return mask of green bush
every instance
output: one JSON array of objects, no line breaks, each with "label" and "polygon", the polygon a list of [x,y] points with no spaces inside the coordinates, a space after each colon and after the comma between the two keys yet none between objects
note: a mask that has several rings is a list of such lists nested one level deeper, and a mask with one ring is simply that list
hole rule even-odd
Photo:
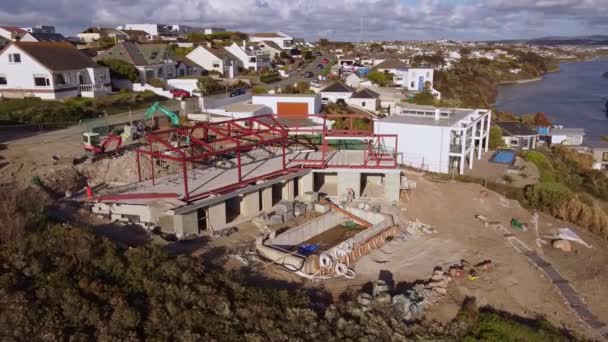
[{"label": "green bush", "polygon": [[555,182],[542,182],[535,185],[527,187],[525,191],[527,202],[533,207],[539,209],[551,209],[558,208],[572,197],[573,193],[563,184]]},{"label": "green bush", "polygon": [[99,61],[99,65],[100,64],[109,68],[110,72],[112,78],[123,79],[129,80],[134,83],[139,82],[139,71],[131,64],[122,60],[118,59],[106,59]]},{"label": "green bush", "polygon": [[257,95],[263,94],[267,94],[268,92],[268,91],[265,87],[257,85],[257,86],[252,87],[251,90],[252,94]]},{"label": "green bush", "polygon": [[166,81],[161,79],[155,78],[153,78],[149,80],[146,82],[151,86],[159,88],[164,88],[166,85]]},{"label": "green bush", "polygon": [[208,95],[218,91],[225,88],[219,82],[219,81],[213,78],[209,77],[203,77],[198,80],[197,85],[198,90],[199,90],[202,95]]},{"label": "green bush", "polygon": [[489,148],[493,150],[499,149],[500,148],[504,148],[506,145],[503,139],[502,132],[502,130],[497,126],[493,126],[490,128],[489,141]]},{"label": "green bush", "polygon": [[260,82],[267,83],[271,83],[277,81],[281,79],[279,72],[275,71],[266,71],[260,75]]},{"label": "green bush", "polygon": [[416,93],[412,98],[408,100],[408,102],[420,105],[434,105],[436,100],[434,96],[430,92],[426,91]]},{"label": "green bush", "polygon": [[377,84],[381,86],[387,86],[389,83],[389,77],[386,73],[374,70],[374,71],[369,72],[366,76],[370,81]]}]

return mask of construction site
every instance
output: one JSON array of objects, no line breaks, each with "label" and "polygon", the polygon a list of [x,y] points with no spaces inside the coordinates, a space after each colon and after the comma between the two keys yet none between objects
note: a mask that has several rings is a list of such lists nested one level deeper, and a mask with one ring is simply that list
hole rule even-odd
[{"label": "construction site", "polygon": [[[69,214],[54,214],[65,222],[92,227],[98,233],[130,246],[154,243],[177,253],[186,253],[229,269],[252,269],[266,279],[275,279],[326,290],[336,298],[347,292],[354,292],[363,310],[376,303],[389,303],[399,308],[405,320],[427,319],[445,323],[454,318],[465,298],[475,297],[479,303],[531,319],[541,314],[552,323],[592,338],[602,338],[607,334],[608,306],[603,300],[608,275],[601,271],[608,260],[607,241],[545,214],[537,215],[482,185],[435,179],[432,175],[402,168],[398,163],[398,136],[373,134],[374,119],[360,114],[312,115],[306,120],[288,120],[271,114],[243,118],[186,122],[165,107],[157,106],[144,113],[143,125],[132,124],[120,134],[93,129],[57,131],[11,143],[1,156],[11,162],[0,171],[0,177],[20,184],[36,175],[44,185],[65,193],[55,206]],[[551,242],[570,237],[572,232],[582,243],[573,242],[568,251],[551,247]],[[48,149],[51,158],[33,160],[41,149]],[[83,142],[88,162],[73,163],[83,154]],[[154,120],[159,110],[170,120]]]}]

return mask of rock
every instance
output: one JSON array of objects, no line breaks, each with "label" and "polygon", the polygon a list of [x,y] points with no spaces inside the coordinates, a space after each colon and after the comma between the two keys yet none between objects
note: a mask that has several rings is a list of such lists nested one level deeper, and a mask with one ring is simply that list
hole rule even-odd
[{"label": "rock", "polygon": [[447,289],[443,287],[438,287],[434,288],[434,291],[438,293],[443,295],[447,294]]},{"label": "rock", "polygon": [[275,215],[270,216],[270,224],[273,225],[279,224],[283,223],[283,217],[284,216],[275,214]]},{"label": "rock", "polygon": [[375,297],[374,296],[374,300],[376,303],[383,304],[390,304],[391,302],[391,297],[389,293],[382,293]]},{"label": "rock", "polygon": [[282,200],[274,206],[275,211],[276,213],[281,215],[285,215],[290,212],[293,212],[294,207],[293,203],[290,202],[285,200]]},{"label": "rock", "polygon": [[445,275],[441,274],[436,274],[432,276],[431,281],[441,281],[445,279]]},{"label": "rock", "polygon": [[433,288],[439,287],[446,288],[448,284],[448,283],[447,279],[442,279],[442,280],[429,283],[429,286]]},{"label": "rock", "polygon": [[372,301],[372,297],[370,294],[366,293],[362,293],[358,295],[357,301],[360,305],[364,307],[368,307],[371,305]]},{"label": "rock", "polygon": [[565,252],[570,252],[572,251],[572,247],[570,242],[571,241],[558,239],[559,240],[555,240],[552,242],[552,246],[557,249],[559,249]]},{"label": "rock", "polygon": [[387,283],[383,280],[378,280],[373,283],[373,287],[372,291],[373,297],[376,297],[383,294],[390,294],[390,289]]}]

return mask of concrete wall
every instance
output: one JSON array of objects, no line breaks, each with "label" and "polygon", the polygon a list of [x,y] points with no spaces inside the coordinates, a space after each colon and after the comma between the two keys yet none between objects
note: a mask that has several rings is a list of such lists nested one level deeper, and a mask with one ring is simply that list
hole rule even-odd
[{"label": "concrete wall", "polygon": [[374,125],[374,130],[376,134],[398,134],[398,144],[397,148],[399,155],[399,163],[405,165],[430,171],[447,173],[449,164],[449,150],[450,128],[442,126],[422,125],[416,125],[376,121]]}]

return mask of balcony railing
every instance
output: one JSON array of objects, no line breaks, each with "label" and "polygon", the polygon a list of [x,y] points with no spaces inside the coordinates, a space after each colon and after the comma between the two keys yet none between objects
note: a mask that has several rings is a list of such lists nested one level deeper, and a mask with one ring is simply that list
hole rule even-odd
[{"label": "balcony railing", "polygon": [[83,97],[94,97],[96,94],[101,93],[110,93],[111,91],[111,87],[100,84],[88,84],[86,85],[80,85],[79,88],[80,92]]},{"label": "balcony railing", "polygon": [[462,151],[462,145],[460,144],[450,144],[450,153],[461,153]]}]

